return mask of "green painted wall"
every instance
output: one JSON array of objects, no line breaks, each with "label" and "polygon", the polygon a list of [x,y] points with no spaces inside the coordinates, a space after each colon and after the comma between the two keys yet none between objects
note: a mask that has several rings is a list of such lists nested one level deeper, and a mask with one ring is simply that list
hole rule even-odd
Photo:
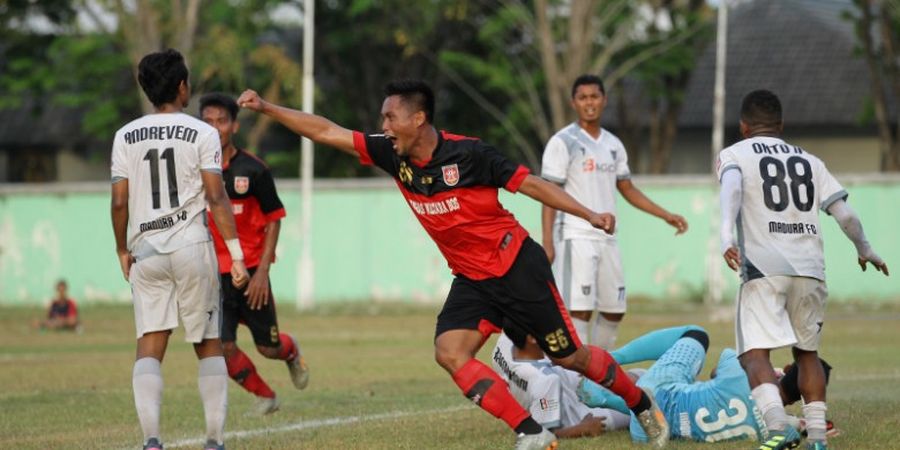
[{"label": "green painted wall", "polygon": [[[318,183],[314,195],[313,246],[315,302],[382,300],[429,302],[443,300],[451,281],[449,268],[390,181],[375,181],[356,186],[327,182]],[[129,288],[117,268],[109,215],[108,184],[0,187],[0,304],[42,304],[52,295],[54,281],[61,277],[68,279],[73,296],[80,301],[129,301]],[[717,221],[717,187],[705,178],[636,179],[636,183],[652,199],[687,218],[691,228],[685,235],[674,237],[672,228],[659,220],[638,211],[620,199],[618,227],[628,294],[662,300],[703,298],[710,278],[721,279],[722,298],[730,302],[737,287],[737,276],[728,270],[718,254]],[[856,263],[855,250],[831,219],[823,216],[828,284],[832,299],[877,302],[900,299],[900,276],[884,277],[871,271],[862,274]],[[850,203],[860,215],[871,242],[890,265],[897,265],[900,244],[895,225],[900,222],[900,178],[870,178],[866,181],[843,180],[851,194]],[[279,243],[277,264],[273,266],[272,279],[275,296],[283,303],[295,301],[299,288],[298,263],[302,238],[299,231],[300,195],[295,182],[280,183],[282,197],[288,212]],[[527,197],[503,192],[500,199],[538,240],[540,236],[539,205]]]}]

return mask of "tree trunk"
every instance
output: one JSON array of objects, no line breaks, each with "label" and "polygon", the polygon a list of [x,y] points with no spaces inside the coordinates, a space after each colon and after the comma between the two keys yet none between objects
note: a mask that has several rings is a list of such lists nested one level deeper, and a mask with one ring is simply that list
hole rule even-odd
[{"label": "tree trunk", "polygon": [[882,171],[890,170],[892,157],[892,150],[896,144],[891,133],[887,110],[887,103],[884,83],[877,53],[871,34],[874,21],[871,9],[871,0],[854,0],[861,13],[861,15],[857,23],[857,35],[863,45],[864,57],[871,76],[871,90],[875,115],[879,134],[880,154],[880,166]]}]

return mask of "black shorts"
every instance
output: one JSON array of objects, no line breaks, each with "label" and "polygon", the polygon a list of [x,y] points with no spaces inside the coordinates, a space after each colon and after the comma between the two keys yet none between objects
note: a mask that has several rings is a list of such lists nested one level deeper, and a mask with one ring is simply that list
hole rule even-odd
[{"label": "black shorts", "polygon": [[511,321],[533,336],[547,355],[557,358],[563,358],[575,352],[581,345],[555,284],[549,262],[543,248],[530,238],[526,238],[513,264],[507,273],[501,277],[478,280],[472,280],[460,275],[454,279],[446,301],[437,319],[436,337],[447,331],[457,329],[469,329],[478,330],[485,334],[501,329],[504,319]]},{"label": "black shorts", "polygon": [[[230,274],[221,274],[221,285],[223,297],[223,302],[221,338],[223,342],[236,342],[238,323],[244,323],[250,330],[254,341],[257,346],[278,347],[280,342],[274,298],[271,291],[271,286],[269,286],[269,302],[260,310],[251,310],[248,304],[248,299],[244,294],[247,288],[241,289],[235,288],[232,284],[232,278]],[[256,267],[248,270],[251,276],[255,273]]]}]

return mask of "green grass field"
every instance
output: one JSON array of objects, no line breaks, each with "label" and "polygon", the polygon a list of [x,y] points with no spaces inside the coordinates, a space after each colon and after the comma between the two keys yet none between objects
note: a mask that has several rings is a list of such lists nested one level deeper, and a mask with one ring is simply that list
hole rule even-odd
[{"label": "green grass field", "polygon": [[[300,314],[287,304],[280,308],[281,329],[297,334],[313,373],[308,390],[294,391],[283,363],[268,360],[248,351],[260,372],[282,399],[281,411],[264,418],[244,416],[253,399],[235,384],[230,384],[226,443],[229,449],[386,449],[390,448],[431,449],[513,448],[514,436],[502,423],[467,402],[447,375],[432,360],[433,321],[439,306],[362,305],[326,308]],[[82,307],[85,330],[81,335],[31,331],[29,321],[42,313],[39,309],[5,308],[0,310],[0,449],[139,448],[141,436],[132,401],[131,374],[134,351],[133,322],[129,305]],[[896,434],[900,421],[900,350],[900,308],[859,311],[843,306],[829,309],[822,354],[835,368],[829,390],[829,416],[844,433],[830,442],[833,448],[877,449],[900,448]],[[165,385],[162,432],[166,448],[200,448],[203,428],[202,411],[196,388],[196,359],[180,331],[174,334],[163,367]],[[732,323],[711,323],[703,307],[680,306],[663,312],[645,305],[635,305],[623,325],[620,343],[657,327],[694,323],[707,327],[713,337],[705,377],[722,347],[733,343]],[[563,441],[561,447],[575,449],[609,449],[642,448],[631,444],[627,432],[613,432],[597,438]],[[678,449],[754,448],[750,441],[717,444],[674,442],[670,447]],[[772,358],[777,365],[787,362],[790,353],[781,350]],[[249,334],[242,329],[238,343],[251,343]],[[493,344],[491,340],[479,356],[485,358]]]}]

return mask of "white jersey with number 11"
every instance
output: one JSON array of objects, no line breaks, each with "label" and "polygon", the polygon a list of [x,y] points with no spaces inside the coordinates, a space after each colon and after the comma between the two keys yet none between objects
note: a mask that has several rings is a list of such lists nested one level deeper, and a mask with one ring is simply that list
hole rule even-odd
[{"label": "white jersey with number 11", "polygon": [[129,201],[128,248],[133,254],[170,253],[191,244],[211,240],[205,221],[207,206],[200,171],[221,172],[221,147],[217,130],[205,123],[184,113],[162,113],[144,116],[129,123],[117,131],[113,144],[111,172],[113,183],[126,178],[129,183]]}]

